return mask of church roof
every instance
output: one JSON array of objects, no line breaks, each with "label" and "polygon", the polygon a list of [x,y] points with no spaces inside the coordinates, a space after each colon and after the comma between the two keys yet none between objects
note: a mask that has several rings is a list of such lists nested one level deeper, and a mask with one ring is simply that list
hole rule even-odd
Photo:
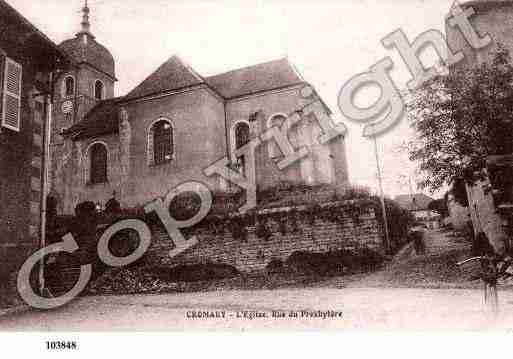
[{"label": "church roof", "polygon": [[129,103],[133,100],[145,97],[180,89],[204,84],[210,87],[224,98],[229,99],[260,92],[296,85],[305,82],[286,59],[277,60],[240,69],[209,77],[205,79],[200,76],[177,56],[173,56],[125,96],[100,102],[86,115],[84,119],[64,132],[64,135],[80,139],[118,132],[118,115],[121,105]]},{"label": "church roof", "polygon": [[255,93],[298,84],[304,82],[287,59],[281,59],[235,70],[205,78],[203,78],[187,65],[177,56],[173,56],[163,64],[154,72],[127,95],[126,99],[139,98],[193,86],[203,84],[207,84],[224,98],[229,99]]},{"label": "church roof", "polygon": [[90,111],[87,114],[84,119],[63,132],[64,136],[70,136],[77,140],[108,134],[110,134],[118,132],[118,115],[121,107],[120,104],[124,101],[125,97],[119,97],[101,101]]},{"label": "church roof", "polygon": [[289,62],[287,59],[280,59],[232,71],[209,77],[206,79],[207,83],[225,98],[228,99],[256,93],[303,83],[304,81]]},{"label": "church roof", "polygon": [[[74,39],[66,40],[59,45],[60,48],[78,64],[86,63],[115,79],[115,62],[111,53],[102,45],[98,43],[92,35],[78,33]],[[87,42],[83,42],[83,36],[87,36]]]},{"label": "church roof", "polygon": [[139,98],[161,93],[180,89],[205,83],[204,80],[187,65],[177,56],[173,56],[163,64],[154,72],[135,88],[125,97],[128,99]]},{"label": "church roof", "polygon": [[62,42],[59,46],[62,50],[78,64],[86,63],[96,69],[106,74],[115,79],[115,62],[113,57],[109,50],[97,42],[91,32],[89,18],[90,11],[86,0],[82,11],[83,15],[81,24],[82,28],[80,32],[73,38]]}]

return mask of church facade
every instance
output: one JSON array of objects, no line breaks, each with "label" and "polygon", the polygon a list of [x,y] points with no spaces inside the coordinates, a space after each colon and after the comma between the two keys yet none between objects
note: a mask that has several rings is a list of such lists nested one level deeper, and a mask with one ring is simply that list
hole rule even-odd
[{"label": "church facade", "polygon": [[[315,117],[302,115],[302,110],[316,102],[325,116],[330,116],[331,112],[314,90],[309,98],[302,95],[302,90],[309,85],[286,58],[207,77],[201,76],[177,56],[173,56],[125,96],[113,97],[116,78],[114,58],[107,49],[97,42],[90,30],[88,6],[83,9],[82,30],[72,39],[63,42],[59,47],[75,61],[75,65],[61,73],[55,87],[56,97],[53,113],[51,195],[57,201],[59,213],[71,214],[78,203],[88,201],[103,204],[116,192],[118,200],[124,208],[139,206],[164,195],[179,184],[190,181],[198,181],[205,184],[213,191],[231,191],[238,187],[219,175],[206,176],[204,170],[221,159],[228,158],[231,166],[244,175],[248,168],[248,160],[252,160],[256,171],[256,184],[261,190],[284,182],[309,185],[330,184],[342,192],[348,187],[348,169],[343,134],[326,143],[319,140],[324,131]],[[266,141],[257,147],[253,160],[240,155],[236,150],[274,126],[282,126],[291,114],[300,114],[302,119],[288,129],[288,138],[295,150],[305,146],[309,149],[309,155],[281,170],[277,163],[285,156],[276,142]]]}]

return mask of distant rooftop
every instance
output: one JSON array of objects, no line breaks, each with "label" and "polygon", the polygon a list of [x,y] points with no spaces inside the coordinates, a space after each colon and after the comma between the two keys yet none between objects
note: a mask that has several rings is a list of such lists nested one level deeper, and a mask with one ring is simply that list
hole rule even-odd
[{"label": "distant rooftop", "polygon": [[395,201],[403,208],[411,211],[420,210],[427,210],[429,203],[433,201],[434,199],[422,193],[419,193],[411,195],[400,195],[395,198]]}]

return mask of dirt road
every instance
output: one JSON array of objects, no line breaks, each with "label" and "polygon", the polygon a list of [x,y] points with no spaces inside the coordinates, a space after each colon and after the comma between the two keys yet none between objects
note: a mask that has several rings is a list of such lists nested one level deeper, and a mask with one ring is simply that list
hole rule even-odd
[{"label": "dirt road", "polygon": [[[290,289],[250,291],[231,291],[162,295],[108,296],[82,298],[59,310],[48,312],[31,311],[15,316],[0,318],[0,330],[33,331],[81,331],[136,330],[261,329],[306,329],[405,330],[419,329],[436,330],[513,330],[513,291],[500,292],[500,313],[495,317],[482,303],[482,292],[478,290],[373,288],[361,289],[356,288],[338,289],[315,288],[310,289]],[[297,318],[289,317],[291,311],[302,311],[314,312],[319,311],[336,311],[342,313],[342,317],[324,319],[302,316],[300,312]],[[196,313],[205,311],[223,313],[224,318],[190,318]],[[272,318],[272,311],[285,313],[286,318]],[[251,318],[243,312],[260,313],[266,317]]]},{"label": "dirt road", "polygon": [[483,292],[479,283],[465,283],[460,273],[455,272],[455,258],[467,254],[468,243],[450,233],[432,232],[426,241],[427,252],[426,256],[417,256],[407,248],[384,269],[375,273],[350,277],[342,276],[315,283],[309,288],[290,288],[270,290],[230,290],[190,293],[153,295],[111,296],[83,297],[63,308],[49,312],[31,311],[21,314],[0,318],[0,330],[33,331],[62,331],[161,330],[280,329],[418,330],[513,330],[513,290],[499,291],[500,303],[498,314],[493,314],[490,308],[483,303]]}]

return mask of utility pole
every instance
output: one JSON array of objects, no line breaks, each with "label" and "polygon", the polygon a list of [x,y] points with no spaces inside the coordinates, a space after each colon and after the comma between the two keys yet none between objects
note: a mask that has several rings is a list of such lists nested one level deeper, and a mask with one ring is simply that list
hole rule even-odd
[{"label": "utility pole", "polygon": [[[43,137],[42,141],[43,145],[42,162],[42,189],[41,193],[40,242],[40,247],[45,249],[47,241],[47,235],[46,231],[47,221],[47,198],[49,190],[49,175],[51,163],[50,152],[51,133],[52,125],[52,102],[53,100],[51,95],[44,95],[44,110],[42,115],[43,125]],[[40,293],[45,293],[46,289],[45,280],[45,270],[44,259],[42,259],[40,263],[39,272],[39,285]],[[53,86],[53,72],[50,75],[50,86]]]},{"label": "utility pole", "polygon": [[389,231],[387,217],[385,202],[382,177],[380,161],[378,151],[377,140],[377,136],[374,136],[373,138],[375,153],[376,162],[377,170],[377,174],[380,192],[381,203],[385,232],[385,251],[388,253],[390,249],[390,244]]}]

